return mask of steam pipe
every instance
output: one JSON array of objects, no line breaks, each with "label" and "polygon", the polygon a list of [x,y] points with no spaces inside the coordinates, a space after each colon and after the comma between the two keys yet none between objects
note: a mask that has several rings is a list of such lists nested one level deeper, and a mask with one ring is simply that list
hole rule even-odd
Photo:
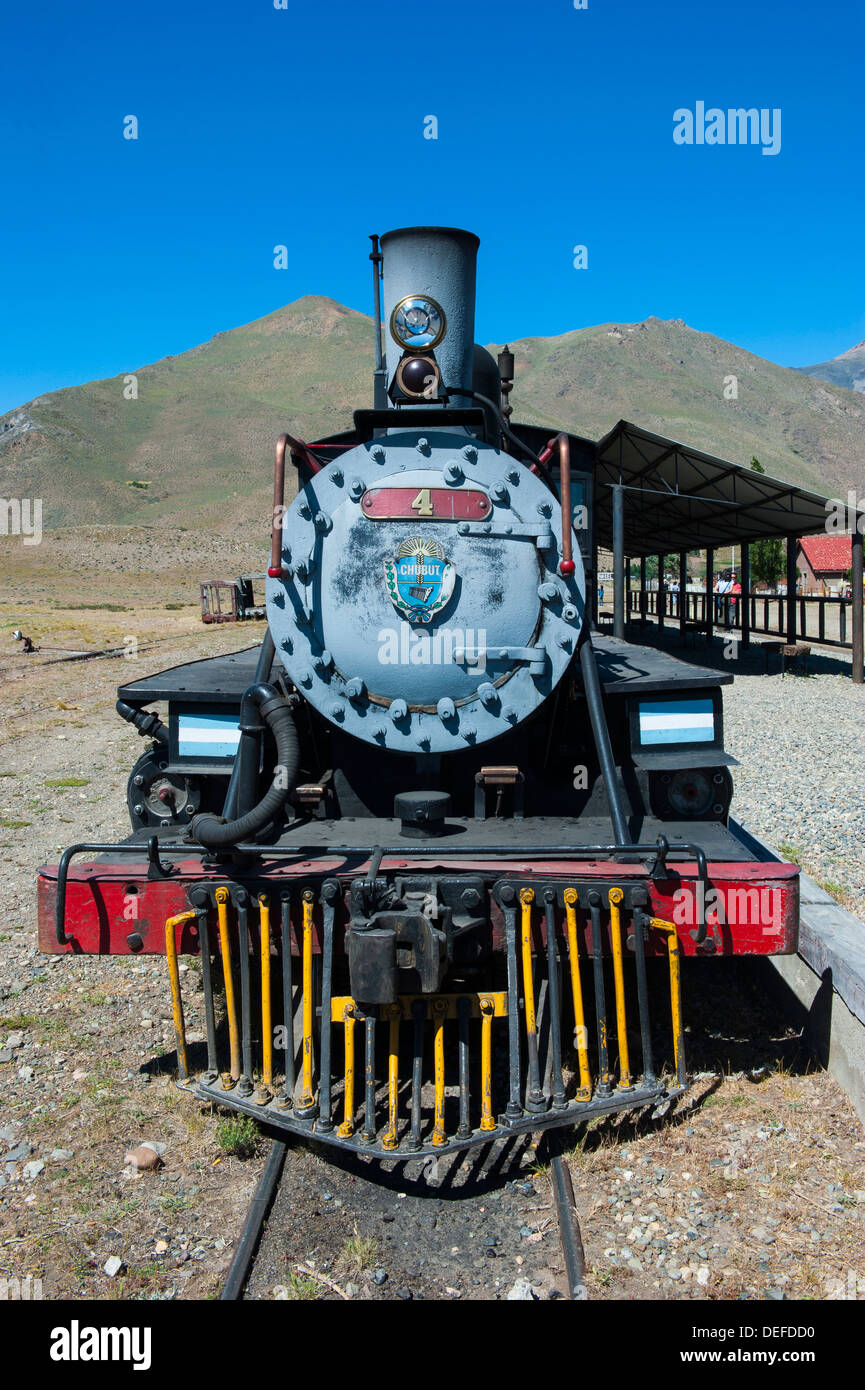
[{"label": "steam pipe", "polygon": [[314,475],[323,470],[324,463],[314,455],[305,443],[285,431],[277,439],[275,451],[271,555],[271,564],[267,571],[268,577],[281,578],[283,574],[281,549],[282,523],[284,512],[285,459],[287,447],[291,452],[292,461],[296,463],[296,456],[300,457]]},{"label": "steam pipe", "polygon": [[562,432],[548,443],[541,456],[542,460],[558,444],[559,454],[560,488],[560,505],[562,517],[562,534],[561,557],[558,568],[561,576],[570,577],[575,573],[575,564],[573,560],[572,543],[571,482],[569,438],[567,434]]},{"label": "steam pipe", "polygon": [[267,572],[269,577],[282,578],[282,524],[284,509],[285,456],[289,435],[282,433],[276,441],[273,492],[271,564]]},{"label": "steam pipe", "polygon": [[374,393],[374,409],[383,409],[387,408],[386,381],[387,373],[385,367],[382,340],[381,300],[380,278],[383,258],[379,245],[379,235],[371,235],[372,249],[369,258],[373,265],[374,314],[373,320],[375,347]]}]

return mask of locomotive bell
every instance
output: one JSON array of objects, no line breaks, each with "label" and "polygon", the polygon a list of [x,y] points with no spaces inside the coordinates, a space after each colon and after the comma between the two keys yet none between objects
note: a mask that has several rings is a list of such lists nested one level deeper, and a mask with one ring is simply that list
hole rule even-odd
[{"label": "locomotive bell", "polygon": [[420,384],[438,369],[443,386],[448,389],[450,406],[470,406],[471,400],[450,388],[472,388],[476,267],[479,239],[474,233],[452,228],[417,227],[390,231],[381,238],[383,262],[383,305],[387,342],[386,356],[388,385],[404,387],[405,377],[411,378],[414,357],[427,359],[428,369],[424,375],[424,363],[414,371]]}]

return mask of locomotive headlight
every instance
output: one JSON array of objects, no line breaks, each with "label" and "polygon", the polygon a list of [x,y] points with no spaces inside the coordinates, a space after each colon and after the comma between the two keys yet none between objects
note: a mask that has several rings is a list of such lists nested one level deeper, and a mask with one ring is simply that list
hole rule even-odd
[{"label": "locomotive headlight", "polygon": [[446,331],[446,321],[444,311],[435,300],[422,296],[412,295],[404,298],[395,306],[390,318],[390,332],[397,343],[411,351],[434,348],[443,338]]},{"label": "locomotive headlight", "polygon": [[711,777],[701,770],[678,771],[672,775],[666,789],[667,797],[673,812],[683,816],[699,816],[706,813],[713,801],[713,791]]},{"label": "locomotive headlight", "polygon": [[410,397],[425,397],[431,400],[437,400],[440,381],[440,373],[434,358],[422,356],[405,356],[400,363],[396,375],[397,385]]}]

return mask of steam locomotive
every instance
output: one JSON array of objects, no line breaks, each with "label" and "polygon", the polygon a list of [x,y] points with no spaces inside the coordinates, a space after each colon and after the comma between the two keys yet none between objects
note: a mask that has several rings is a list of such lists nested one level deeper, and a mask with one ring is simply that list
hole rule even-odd
[{"label": "steam locomotive", "polygon": [[[266,583],[267,632],[260,646],[165,671],[121,686],[116,709],[148,742],[128,781],[129,834],[117,843],[74,844],[39,874],[40,943],[45,951],[165,955],[176,1037],[178,1083],[192,1094],[298,1134],[390,1159],[437,1153],[676,1098],[688,1084],[680,958],[795,952],[798,929],[797,867],[767,860],[729,821],[732,758],[723,749],[722,687],[730,678],[597,631],[592,447],[577,435],[511,422],[512,353],[494,358],[473,342],[477,237],[461,229],[417,227],[372,238],[376,360],[373,409],[356,409],[351,430],[308,444],[286,433],[276,443],[272,548]],[[205,1044],[188,1040],[189,981],[199,977]],[[196,958],[183,999],[179,955]],[[297,470],[297,494],[286,503],[286,468]],[[655,1008],[661,969],[663,1018]]]}]

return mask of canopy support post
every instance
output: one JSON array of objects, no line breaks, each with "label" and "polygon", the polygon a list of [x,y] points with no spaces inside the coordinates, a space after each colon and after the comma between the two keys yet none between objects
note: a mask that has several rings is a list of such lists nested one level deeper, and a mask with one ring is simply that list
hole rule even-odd
[{"label": "canopy support post", "polygon": [[852,540],[852,681],[858,684],[863,684],[863,535],[858,528],[859,516],[854,521]]},{"label": "canopy support post", "polygon": [[787,572],[786,621],[787,632],[786,639],[788,645],[795,645],[797,634],[796,590],[796,563],[798,538],[790,534],[787,538],[786,567]]},{"label": "canopy support post", "polygon": [[624,490],[621,484],[612,484],[613,558],[613,582],[614,612],[613,635],[616,639],[625,640],[625,611],[624,536]]},{"label": "canopy support post", "polygon": [[743,541],[741,545],[741,573],[740,582],[741,586],[740,605],[741,609],[740,616],[741,644],[744,649],[750,648],[750,633],[751,629],[750,606],[750,547],[748,541]]},{"label": "canopy support post", "polygon": [[705,615],[707,644],[711,646],[713,638],[713,632],[715,613],[714,578],[714,548],[708,548],[706,552],[706,610]]}]

